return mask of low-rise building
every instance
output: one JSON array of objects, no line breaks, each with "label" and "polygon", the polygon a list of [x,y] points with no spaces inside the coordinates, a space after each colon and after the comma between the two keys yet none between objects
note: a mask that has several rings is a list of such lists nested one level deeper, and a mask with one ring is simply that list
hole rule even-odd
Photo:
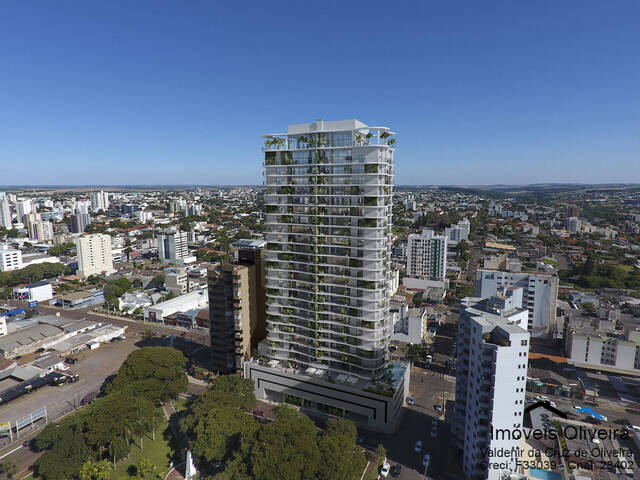
[{"label": "low-rise building", "polygon": [[32,302],[36,301],[40,302],[47,301],[53,298],[53,292],[51,284],[45,281],[40,281],[25,286],[13,287],[13,298],[19,300]]},{"label": "low-rise building", "polygon": [[164,323],[165,317],[176,313],[184,312],[191,309],[206,308],[208,305],[207,289],[203,290],[197,290],[171,299],[146,308],[144,310],[144,320]]},{"label": "low-rise building", "polygon": [[12,248],[5,244],[0,246],[0,271],[5,272],[11,271],[23,268],[22,253],[20,250]]}]

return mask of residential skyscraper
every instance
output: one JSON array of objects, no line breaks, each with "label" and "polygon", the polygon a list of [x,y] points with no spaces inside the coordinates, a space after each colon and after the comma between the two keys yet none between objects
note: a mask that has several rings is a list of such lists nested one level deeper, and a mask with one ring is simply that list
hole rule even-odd
[{"label": "residential skyscraper", "polygon": [[446,235],[435,235],[434,231],[429,229],[424,229],[421,234],[411,234],[408,236],[407,257],[407,277],[414,279],[427,280],[443,280],[446,275],[446,265],[448,238]]},{"label": "residential skyscraper", "polygon": [[[461,302],[458,335],[458,354],[456,368],[456,400],[451,424],[458,451],[462,458],[463,471],[470,480],[500,480],[502,473],[517,472],[517,452],[520,447],[520,436],[509,437],[509,433],[522,429],[530,334],[526,330],[527,310],[522,308],[523,293],[521,288],[503,286],[494,296],[487,298],[466,297]],[[504,464],[506,468],[500,469],[482,467],[487,462]],[[512,456],[498,456],[499,449],[512,453]],[[507,431],[506,438],[495,433],[498,429]]]},{"label": "residential skyscraper", "polygon": [[528,320],[526,328],[530,331],[532,336],[537,338],[553,336],[556,329],[556,317],[558,286],[558,276],[539,272],[508,272],[479,269],[476,274],[476,295],[483,298],[494,295],[500,287],[509,286],[522,287],[524,298],[523,307],[528,310]]},{"label": "residential skyscraper", "polygon": [[258,345],[261,361],[245,362],[245,376],[256,381],[256,395],[260,398],[292,403],[320,412],[341,412],[359,423],[380,429],[394,429],[408,384],[408,368],[400,364],[389,364],[387,347],[393,328],[389,308],[391,273],[390,263],[391,241],[393,157],[395,141],[388,127],[370,127],[356,120],[325,122],[319,120],[310,124],[289,125],[287,133],[266,135],[265,150],[266,189],[264,198],[266,215],[267,338]]},{"label": "residential skyscraper", "polygon": [[9,201],[6,195],[1,191],[2,195],[0,198],[0,227],[7,229],[12,229],[13,227],[12,223],[12,219],[9,206]]},{"label": "residential skyscraper", "polygon": [[101,210],[105,211],[108,210],[110,204],[109,200],[109,196],[108,192],[101,191],[97,192],[93,192],[91,195],[91,207],[94,212]]},{"label": "residential skyscraper", "polygon": [[231,245],[235,250],[235,262],[224,262],[220,272],[208,270],[208,282],[210,333],[213,370],[221,374],[234,373],[243,373],[243,363],[251,358],[251,350],[257,348],[257,343],[266,337],[266,314],[265,277],[263,251],[266,242],[262,240],[238,240]]},{"label": "residential skyscraper", "polygon": [[83,233],[86,229],[89,223],[91,223],[91,217],[88,213],[84,213],[77,209],[76,209],[70,217],[70,228],[71,232],[76,233]]},{"label": "residential skyscraper", "polygon": [[19,222],[23,222],[23,217],[33,211],[31,201],[32,200],[26,199],[16,201],[16,211],[17,217]]},{"label": "residential skyscraper", "polygon": [[174,231],[167,231],[163,232],[158,235],[158,256],[162,261],[173,262],[181,260],[188,255],[188,243],[187,232],[176,230]]},{"label": "residential skyscraper", "polygon": [[98,275],[104,273],[109,274],[114,272],[112,256],[111,239],[110,235],[100,234],[92,234],[79,237],[75,240],[77,250],[78,266],[78,274],[86,278],[91,275]]}]

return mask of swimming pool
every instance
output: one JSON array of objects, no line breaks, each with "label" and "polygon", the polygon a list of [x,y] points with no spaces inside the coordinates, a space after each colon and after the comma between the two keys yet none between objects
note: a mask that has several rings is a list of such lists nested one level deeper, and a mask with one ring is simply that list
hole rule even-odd
[{"label": "swimming pool", "polygon": [[529,475],[533,478],[543,480],[562,480],[562,476],[558,473],[540,469],[530,468],[529,471]]}]

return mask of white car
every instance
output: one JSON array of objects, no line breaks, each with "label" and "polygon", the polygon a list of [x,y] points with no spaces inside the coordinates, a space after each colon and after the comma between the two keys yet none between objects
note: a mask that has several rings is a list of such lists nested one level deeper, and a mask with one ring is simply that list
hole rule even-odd
[{"label": "white car", "polygon": [[543,395],[538,395],[540,396],[536,396],[536,400],[541,401],[549,401],[549,399],[548,397]]},{"label": "white car", "polygon": [[608,420],[608,418],[606,416],[602,415],[602,419],[601,420],[605,422],[609,421]]},{"label": "white car", "polygon": [[640,426],[634,425],[631,426],[631,427],[633,430],[640,431]]},{"label": "white car", "polygon": [[430,456],[429,454],[425,454],[423,458],[423,462],[422,463],[425,468],[425,472],[427,468],[428,469],[430,462]]},{"label": "white car", "polygon": [[549,404],[551,407],[556,408],[556,404],[552,401],[550,401]]},{"label": "white car", "polygon": [[380,476],[386,479],[389,474],[391,468],[390,464],[385,462],[381,467],[380,470]]},{"label": "white car", "polygon": [[422,441],[418,440],[415,445],[414,450],[416,453],[420,453],[422,449]]},{"label": "white car", "polygon": [[580,410],[584,407],[576,405],[572,407],[574,408],[574,409],[579,411]]},{"label": "white car", "polygon": [[407,404],[410,405],[414,405],[415,401],[415,397],[413,396],[409,396],[407,399]]}]

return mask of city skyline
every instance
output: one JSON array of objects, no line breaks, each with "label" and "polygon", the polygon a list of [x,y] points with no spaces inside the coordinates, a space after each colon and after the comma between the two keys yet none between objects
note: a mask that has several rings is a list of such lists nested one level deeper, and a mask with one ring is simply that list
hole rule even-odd
[{"label": "city skyline", "polygon": [[[56,185],[116,184],[244,185],[261,183],[259,136],[285,123],[357,117],[368,124],[393,123],[398,133],[397,185],[475,185],[543,183],[555,181],[586,183],[638,182],[638,97],[633,95],[639,74],[637,52],[630,48],[640,40],[635,24],[639,6],[626,2],[612,6],[589,1],[546,6],[495,2],[490,5],[399,4],[392,11],[380,3],[341,5],[337,16],[335,4],[321,11],[294,4],[252,5],[241,12],[196,2],[188,10],[171,3],[132,6],[117,2],[90,8],[70,1],[67,9],[11,3],[0,21],[3,43],[21,48],[3,50],[8,75],[0,99],[5,107],[0,114],[0,162],[3,166],[1,184]],[[289,27],[275,32],[275,22],[284,22]],[[369,27],[383,22],[382,30]]]}]

